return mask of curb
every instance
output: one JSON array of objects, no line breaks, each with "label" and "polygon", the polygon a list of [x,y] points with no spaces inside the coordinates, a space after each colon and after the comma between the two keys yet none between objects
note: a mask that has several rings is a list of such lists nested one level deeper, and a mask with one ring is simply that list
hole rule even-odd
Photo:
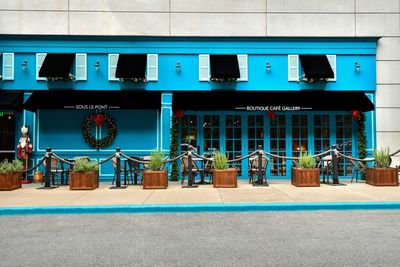
[{"label": "curb", "polygon": [[198,212],[268,212],[291,211],[347,210],[400,210],[400,202],[345,202],[323,203],[239,203],[217,204],[172,204],[150,205],[129,205],[107,206],[60,206],[38,207],[14,207],[0,208],[0,216],[27,215],[44,215],[77,214],[113,214],[118,213],[122,214],[135,213],[175,213]]}]

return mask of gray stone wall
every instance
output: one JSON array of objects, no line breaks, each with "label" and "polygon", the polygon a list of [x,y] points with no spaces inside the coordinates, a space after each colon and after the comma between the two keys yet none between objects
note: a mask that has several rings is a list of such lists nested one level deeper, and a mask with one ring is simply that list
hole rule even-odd
[{"label": "gray stone wall", "polygon": [[[376,111],[378,147],[390,146],[392,150],[400,148],[400,0],[34,0],[0,0],[0,34],[117,35],[193,36],[340,36],[347,37],[370,36],[379,36],[377,59],[377,107]],[[400,155],[395,160],[395,164],[400,164]]]}]

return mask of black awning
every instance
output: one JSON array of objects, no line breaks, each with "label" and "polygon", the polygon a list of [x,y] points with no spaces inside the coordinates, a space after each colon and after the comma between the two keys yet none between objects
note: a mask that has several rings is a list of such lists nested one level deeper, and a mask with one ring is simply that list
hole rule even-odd
[{"label": "black awning", "polygon": [[238,60],[237,55],[210,55],[210,61],[211,79],[235,79],[240,78],[240,74]]},{"label": "black awning", "polygon": [[144,79],[145,77],[146,72],[147,54],[120,54],[118,60],[115,77],[118,78],[137,78]]},{"label": "black awning", "polygon": [[187,91],[183,92],[173,92],[173,110],[218,110],[256,111],[258,110],[263,111],[270,107],[281,107],[281,111],[294,111],[309,110],[328,111],[332,110],[341,111],[350,111],[354,110],[365,111],[369,111],[374,110],[374,105],[363,92],[348,91],[344,92],[332,91],[309,91],[279,92],[233,91],[218,92],[214,91],[202,91],[192,92]]},{"label": "black awning", "polygon": [[334,74],[326,55],[300,55],[299,57],[305,76],[305,78],[310,79],[314,78],[317,79],[334,78]]},{"label": "black awning", "polygon": [[65,78],[69,78],[69,75],[71,71],[72,66],[74,62],[75,54],[67,53],[48,53],[45,58],[43,63],[39,71],[39,77],[45,77],[58,78],[60,77]]},{"label": "black awning", "polygon": [[23,106],[25,110],[35,111],[39,109],[160,109],[161,105],[161,93],[153,91],[85,91],[65,90],[49,91],[34,91]]},{"label": "black awning", "polygon": [[8,91],[0,90],[0,110],[13,110],[20,111],[22,110],[23,100],[23,92],[21,91]]}]

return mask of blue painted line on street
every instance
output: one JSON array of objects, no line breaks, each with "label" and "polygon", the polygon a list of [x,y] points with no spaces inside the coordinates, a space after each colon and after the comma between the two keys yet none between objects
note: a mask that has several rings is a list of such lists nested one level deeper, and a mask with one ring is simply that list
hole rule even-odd
[{"label": "blue painted line on street", "polygon": [[307,211],[332,210],[400,210],[400,202],[345,202],[323,203],[319,202],[317,203],[235,203],[213,204],[172,204],[150,205],[129,205],[107,206],[50,206],[42,207],[6,207],[0,208],[0,216],[25,215],[46,215],[69,214],[113,214],[117,213],[121,214],[138,213],[170,213],[205,212],[268,212],[291,211]]}]

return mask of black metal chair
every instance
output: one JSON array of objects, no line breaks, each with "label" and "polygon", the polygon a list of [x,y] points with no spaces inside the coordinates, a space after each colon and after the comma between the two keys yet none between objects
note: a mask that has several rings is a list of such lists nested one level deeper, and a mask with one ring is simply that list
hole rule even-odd
[{"label": "black metal chair", "polygon": [[[144,168],[140,168],[142,164],[139,162],[131,160],[128,160],[128,167],[127,172],[129,173],[132,184],[136,184],[137,183],[137,179],[141,174],[140,185],[141,185],[143,180],[143,176]],[[142,159],[138,157],[134,157],[134,156],[130,158],[132,158],[136,160],[141,161]],[[134,180],[132,180],[132,179],[132,174],[134,178]]]},{"label": "black metal chair", "polygon": [[325,176],[327,180],[327,183],[329,183],[329,177],[333,177],[333,173],[332,156],[330,155],[326,155],[318,162],[318,166],[316,167],[320,168],[323,176],[323,183],[325,183]]},{"label": "black metal chair", "polygon": [[[59,186],[60,184],[61,175],[64,175],[65,171],[61,162],[61,161],[54,157],[52,157],[51,160],[50,175],[51,173],[52,183],[53,185],[57,185]],[[46,161],[43,162],[43,163],[46,168]],[[57,178],[57,184],[56,183],[56,176]],[[43,183],[45,181],[42,181],[42,185]]]},{"label": "black metal chair", "polygon": [[[114,174],[112,182],[112,185],[114,185],[116,179],[117,173],[117,168],[116,159],[114,156],[112,159],[112,163],[114,170]],[[124,177],[124,176],[127,171],[123,165],[121,163],[120,170],[120,177]],[[132,175],[130,176],[132,183],[133,185]],[[129,176],[128,178],[128,184],[129,182]]]},{"label": "black metal chair", "polygon": [[351,184],[353,181],[354,177],[356,178],[356,182],[358,182],[358,175],[361,174],[365,173],[366,169],[365,165],[361,162],[350,159],[351,160],[349,160],[351,164],[353,169],[352,173]]},{"label": "black metal chair", "polygon": [[[256,176],[258,175],[259,167],[258,156],[256,157],[249,158],[249,184],[253,183],[254,181],[254,176]],[[263,182],[265,181],[266,183],[266,170],[268,166],[269,160],[267,157],[263,156],[262,157],[262,172]]]},{"label": "black metal chair", "polygon": [[205,161],[204,168],[204,176],[209,176],[209,183],[211,184],[213,182],[213,178],[214,162],[212,161]]},{"label": "black metal chair", "polygon": [[[189,177],[189,160],[188,156],[183,156],[181,159],[181,169],[182,177],[181,184],[183,185],[185,179],[185,175]],[[193,177],[194,177],[198,174],[202,175],[201,176],[201,180],[205,179],[204,178],[204,170],[203,168],[199,168],[196,162],[192,159],[192,169]]]}]

